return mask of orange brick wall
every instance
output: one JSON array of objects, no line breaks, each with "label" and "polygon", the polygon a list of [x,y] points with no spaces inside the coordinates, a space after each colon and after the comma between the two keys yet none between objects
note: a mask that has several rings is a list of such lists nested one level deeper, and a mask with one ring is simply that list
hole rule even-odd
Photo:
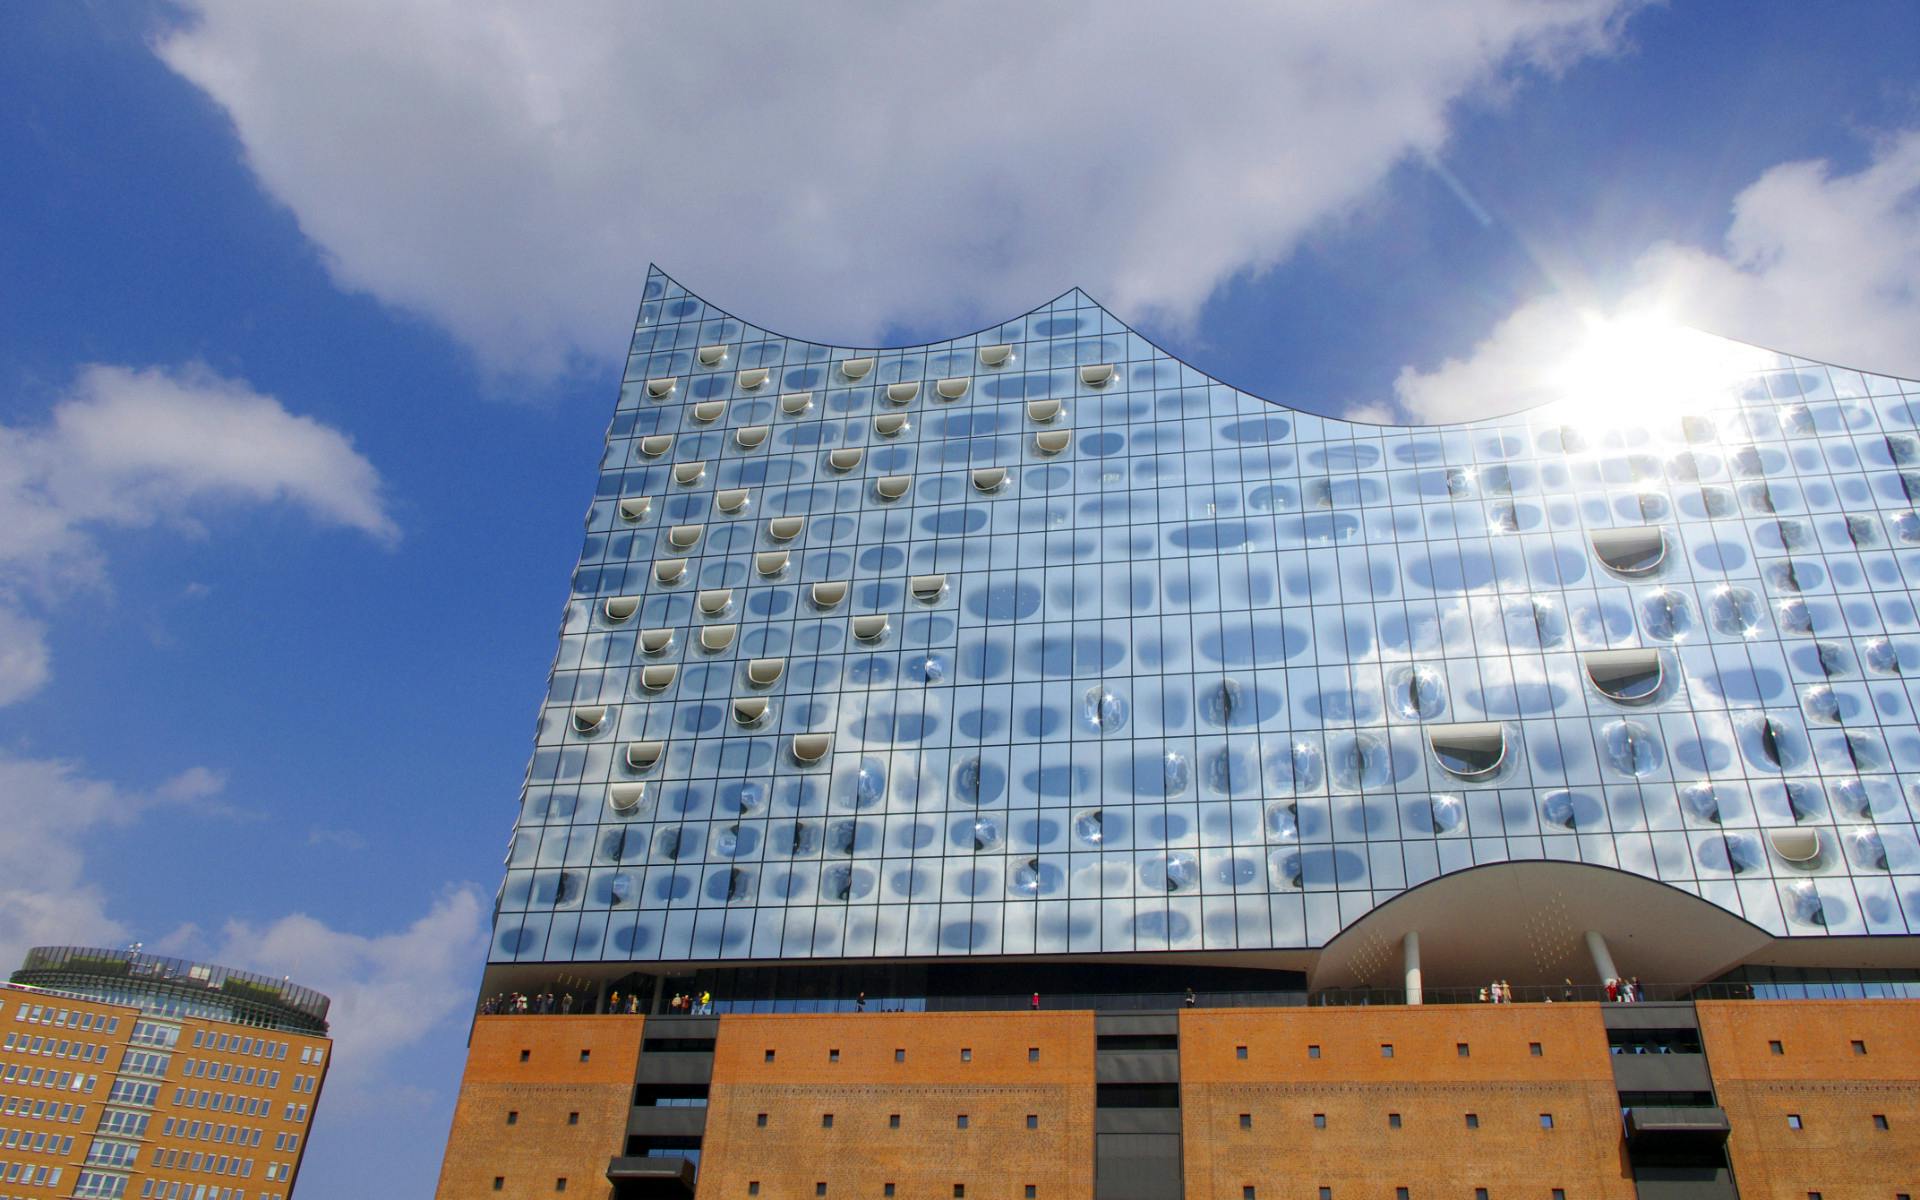
[{"label": "orange brick wall", "polygon": [[[1093,1190],[1094,1020],[1090,1012],[734,1016],[722,1020],[702,1157],[699,1200],[743,1198],[754,1180],[763,1200],[809,1199],[824,1182],[829,1197],[879,1198],[890,1181],[900,1198],[947,1198],[962,1183],[968,1198],[1017,1199],[1031,1183],[1042,1200],[1089,1200]],[[1038,1129],[1026,1128],[1027,1114],[1038,1117]],[[968,1117],[967,1129],[956,1127],[960,1113]]]},{"label": "orange brick wall", "polygon": [[[1856,1197],[1890,1200],[1900,1191],[1920,1195],[1920,1001],[1884,1000],[1820,1001],[1702,1001],[1696,1009],[1718,1096],[1732,1126],[1728,1149],[1743,1200],[1804,1200],[1814,1190],[1831,1200]],[[1872,1117],[1886,1115],[1890,1129],[1877,1132]],[[1799,1114],[1803,1128],[1795,1131],[1788,1125],[1788,1114]],[[1864,1042],[1865,1055],[1854,1052],[1853,1040]],[[1769,1042],[1780,1041],[1782,1054],[1773,1054]]]},{"label": "orange brick wall", "polygon": [[[609,1163],[623,1148],[645,1018],[622,1015],[480,1016],[476,1021],[436,1196],[440,1200],[524,1200],[555,1195],[557,1179],[567,1178],[566,1196],[603,1200],[612,1193],[604,1174]],[[515,1124],[506,1123],[509,1111],[519,1113]],[[505,1180],[500,1191],[492,1189],[495,1177]]]},{"label": "orange brick wall", "polygon": [[[1391,1197],[1396,1186],[1407,1186],[1412,1196],[1471,1197],[1482,1186],[1493,1196],[1546,1196],[1550,1187],[1564,1188],[1569,1200],[1631,1199],[1636,1195],[1624,1154],[1614,1083],[1597,1004],[1209,1010],[1186,1010],[1181,1019],[1184,1178],[1188,1200],[1239,1200],[1248,1184],[1262,1197],[1313,1197],[1323,1185],[1339,1196]],[[1554,1129],[1541,1128],[1541,1113],[1553,1114]],[[1391,1130],[1388,1114],[1398,1112],[1403,1127]],[[1478,1114],[1479,1128],[1466,1128],[1468,1112]],[[1240,1128],[1241,1113],[1251,1114],[1252,1129]],[[1326,1115],[1325,1129],[1314,1128],[1315,1113]],[[1532,1056],[1530,1042],[1541,1042],[1542,1055]],[[1393,1045],[1392,1058],[1382,1056],[1382,1043]]]}]

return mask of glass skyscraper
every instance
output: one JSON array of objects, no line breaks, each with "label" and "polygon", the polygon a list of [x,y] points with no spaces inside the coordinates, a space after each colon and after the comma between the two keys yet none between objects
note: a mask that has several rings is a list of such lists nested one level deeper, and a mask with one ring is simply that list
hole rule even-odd
[{"label": "glass skyscraper", "polygon": [[1590,396],[1462,425],[1393,428],[1322,417],[1239,391],[1168,355],[1075,289],[1025,316],[952,341],[889,349],[819,345],[749,325],[650,272],[509,849],[491,947],[493,964],[703,963],[1315,949],[1411,888],[1491,863],[1582,863],[1659,881],[1783,940],[1920,930],[1920,741],[1912,688],[1920,637],[1911,589],[1920,570],[1920,386],[1766,352],[1677,407]]}]

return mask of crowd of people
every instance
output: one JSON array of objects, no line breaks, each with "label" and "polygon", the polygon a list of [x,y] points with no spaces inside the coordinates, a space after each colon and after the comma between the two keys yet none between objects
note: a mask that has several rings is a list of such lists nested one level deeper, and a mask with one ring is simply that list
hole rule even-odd
[{"label": "crowd of people", "polygon": [[1614,977],[1608,978],[1606,982],[1606,995],[1609,1002],[1635,1003],[1644,1000],[1644,994],[1637,976],[1623,979]]},{"label": "crowd of people", "polygon": [[[479,1009],[481,1015],[570,1014],[577,1011],[641,1015],[648,1010],[638,992],[623,993],[617,989],[609,992],[603,1007],[597,1008],[592,998],[577,1001],[572,992],[527,994],[518,992],[504,992],[483,999]],[[713,999],[711,991],[701,990],[697,996],[691,993],[675,993],[668,1009],[672,1015],[712,1015]]]}]

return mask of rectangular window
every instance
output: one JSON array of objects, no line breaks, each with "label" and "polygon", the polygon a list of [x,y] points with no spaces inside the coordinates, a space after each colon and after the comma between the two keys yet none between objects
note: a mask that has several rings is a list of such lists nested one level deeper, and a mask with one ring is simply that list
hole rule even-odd
[{"label": "rectangular window", "polygon": [[901,1125],[901,1119],[900,1114],[890,1114],[888,1120],[889,1128],[898,1129]]},{"label": "rectangular window", "polygon": [[1242,1200],[1256,1200],[1256,1189],[1254,1185],[1243,1185],[1242,1194]]},{"label": "rectangular window", "polygon": [[568,1113],[568,1125],[576,1127],[579,1123],[579,1112],[573,1111]]},{"label": "rectangular window", "polygon": [[1872,1119],[1874,1129],[1878,1131],[1885,1131],[1889,1129],[1889,1125],[1887,1117],[1883,1114],[1875,1114]]},{"label": "rectangular window", "polygon": [[764,1051],[764,1057],[763,1061],[767,1063],[771,1063],[775,1061],[776,1057],[775,1049],[769,1048]]},{"label": "rectangular window", "polygon": [[1795,1130],[1799,1130],[1803,1128],[1802,1120],[1799,1114],[1787,1114],[1787,1123],[1789,1128]]},{"label": "rectangular window", "polygon": [[815,1191],[814,1193],[816,1197],[822,1197],[827,1195],[827,1184],[823,1181],[817,1181],[815,1185]]},{"label": "rectangular window", "polygon": [[1783,1042],[1779,1040],[1770,1040],[1768,1043],[1769,1050],[1772,1055],[1779,1056],[1784,1054]]},{"label": "rectangular window", "polygon": [[1319,1059],[1321,1056],[1321,1047],[1316,1044],[1310,1044],[1307,1048],[1309,1059]]},{"label": "rectangular window", "polygon": [[1026,1127],[1029,1129],[1038,1129],[1038,1118],[1037,1114],[1026,1114]]},{"label": "rectangular window", "polygon": [[1529,1052],[1530,1056],[1537,1057],[1543,1056],[1543,1047],[1541,1042],[1529,1042]]},{"label": "rectangular window", "polygon": [[1249,1113],[1240,1113],[1238,1119],[1240,1129],[1252,1129],[1252,1115]]},{"label": "rectangular window", "polygon": [[1388,1114],[1388,1124],[1390,1129],[1398,1129],[1402,1128],[1402,1118],[1400,1113],[1394,1112]]},{"label": "rectangular window", "polygon": [[1403,1186],[1395,1187],[1395,1200],[1409,1200],[1409,1189]]},{"label": "rectangular window", "polygon": [[953,1185],[953,1196],[958,1200],[964,1200],[965,1194],[965,1188],[964,1184],[957,1183]]},{"label": "rectangular window", "polygon": [[821,1124],[823,1128],[833,1128],[834,1117],[831,1113],[822,1114]]},{"label": "rectangular window", "polygon": [[1465,1116],[1465,1124],[1468,1129],[1475,1129],[1479,1128],[1479,1119],[1477,1113],[1467,1113]]},{"label": "rectangular window", "polygon": [[1027,1058],[1029,1062],[1036,1062],[1040,1061],[1040,1047],[1029,1047],[1027,1051]]},{"label": "rectangular window", "polygon": [[956,1118],[956,1128],[960,1129],[964,1129],[968,1128],[969,1122],[969,1117],[965,1114],[958,1114]]},{"label": "rectangular window", "polygon": [[526,1049],[521,1049],[519,1056],[519,1061],[524,1062],[528,1062],[530,1058],[530,1050]]},{"label": "rectangular window", "polygon": [[1394,1048],[1392,1043],[1384,1043],[1380,1045],[1380,1056],[1383,1058],[1390,1058],[1394,1057]]},{"label": "rectangular window", "polygon": [[1488,1189],[1481,1187],[1474,1188],[1474,1200],[1488,1200]]},{"label": "rectangular window", "polygon": [[766,1127],[768,1123],[768,1114],[764,1112],[756,1114],[756,1126],[761,1127]]},{"label": "rectangular window", "polygon": [[901,1063],[906,1061],[906,1052],[904,1048],[896,1048],[894,1051],[894,1062]]},{"label": "rectangular window", "polygon": [[1332,1188],[1325,1186],[1321,1186],[1318,1190],[1318,1196],[1319,1200],[1332,1200]]},{"label": "rectangular window", "polygon": [[504,1186],[504,1177],[494,1177],[492,1186],[492,1190],[497,1191],[503,1190]]},{"label": "rectangular window", "polygon": [[1550,1130],[1554,1128],[1554,1119],[1551,1113],[1543,1113],[1539,1115],[1541,1129]]},{"label": "rectangular window", "polygon": [[829,1062],[836,1063],[840,1061],[840,1051],[836,1048],[829,1049]]},{"label": "rectangular window", "polygon": [[1565,1190],[1561,1188],[1552,1188],[1550,1200],[1566,1200]]},{"label": "rectangular window", "polygon": [[554,1190],[556,1192],[566,1192],[568,1180],[564,1177],[560,1177],[556,1179]]},{"label": "rectangular window", "polygon": [[591,1050],[582,1048],[579,1052],[579,1057],[578,1061],[584,1063],[590,1061]]},{"label": "rectangular window", "polygon": [[1037,1185],[1031,1184],[1025,1185],[1023,1194],[1026,1200],[1034,1200],[1037,1196]]},{"label": "rectangular window", "polygon": [[1456,1044],[1456,1055],[1463,1058],[1470,1056],[1470,1047],[1468,1043],[1463,1042]]},{"label": "rectangular window", "polygon": [[895,1184],[891,1182],[883,1183],[883,1197],[891,1197],[895,1196]]},{"label": "rectangular window", "polygon": [[971,1048],[961,1048],[960,1053],[960,1059],[964,1062],[970,1062],[972,1059],[972,1052]]},{"label": "rectangular window", "polygon": [[1851,1046],[1853,1053],[1857,1056],[1864,1056],[1867,1052],[1866,1046],[1863,1040],[1851,1040]]},{"label": "rectangular window", "polygon": [[1248,1047],[1244,1045],[1238,1045],[1235,1047],[1236,1059],[1245,1061],[1248,1057]]},{"label": "rectangular window", "polygon": [[518,1116],[518,1111],[510,1110],[506,1115],[506,1124],[511,1125],[517,1124]]},{"label": "rectangular window", "polygon": [[1326,1129],[1326,1118],[1324,1113],[1314,1113],[1312,1119],[1314,1129]]},{"label": "rectangular window", "polygon": [[759,1194],[760,1184],[757,1180],[748,1181],[747,1190],[748,1196],[756,1196]]}]

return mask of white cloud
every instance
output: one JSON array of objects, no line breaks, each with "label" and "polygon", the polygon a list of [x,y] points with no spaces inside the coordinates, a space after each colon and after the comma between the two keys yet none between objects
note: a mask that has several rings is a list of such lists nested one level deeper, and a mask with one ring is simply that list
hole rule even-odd
[{"label": "white cloud", "polygon": [[50,670],[43,608],[76,588],[100,584],[106,575],[94,532],[105,527],[147,527],[162,521],[194,526],[203,515],[224,505],[284,503],[299,507],[323,523],[356,529],[390,544],[399,533],[387,512],[377,471],[339,430],[286,410],[278,401],[197,365],[173,370],[89,365],[40,424],[0,424],[0,705],[18,700],[45,683]]},{"label": "white cloud", "polygon": [[1611,47],[1619,22],[1640,0],[1372,0],[1352,4],[1090,5],[642,5],[620,2],[531,7],[506,0],[341,0],[323,7],[189,0],[191,19],[156,42],[161,59],[224,106],[262,186],[291,209],[339,282],[441,322],[496,368],[543,371],[617,345],[649,258],[751,319],[812,336],[860,338],[893,321],[953,327],[1006,315],[1079,282],[1127,312],[1185,317],[1228,276],[1277,264],[1306,231],[1360,201],[1397,162],[1441,147],[1455,103],[1500,95],[1526,76]]},{"label": "white cloud", "polygon": [[1827,162],[1792,162],[1770,168],[1735,198],[1724,243],[1718,250],[1660,242],[1638,256],[1622,294],[1608,301],[1558,293],[1520,305],[1467,354],[1428,370],[1406,367],[1395,382],[1399,401],[1416,420],[1453,421],[1505,412],[1563,394],[1565,365],[1591,347],[1595,335],[1650,316],[1782,351],[1880,373],[1920,379],[1920,203],[1920,130],[1881,140],[1868,164],[1852,174],[1839,173]]}]

